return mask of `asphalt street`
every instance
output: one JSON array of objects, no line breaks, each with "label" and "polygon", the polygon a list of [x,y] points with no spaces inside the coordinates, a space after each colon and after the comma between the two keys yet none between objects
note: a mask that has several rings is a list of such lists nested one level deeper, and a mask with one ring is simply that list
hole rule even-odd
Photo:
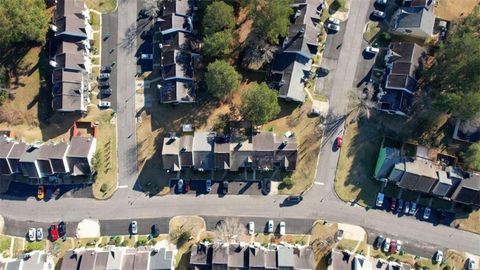
[{"label": "asphalt street", "polygon": [[[363,64],[360,59],[363,48],[362,34],[372,1],[360,0],[351,2],[350,15],[345,25],[345,31],[338,54],[338,60],[334,69],[328,76],[333,76],[330,96],[330,122],[317,167],[316,184],[304,194],[304,200],[296,205],[285,207],[281,204],[286,197],[278,195],[266,196],[232,195],[223,196],[213,195],[186,196],[182,195],[173,195],[161,197],[149,197],[133,189],[137,173],[136,162],[134,88],[135,63],[134,50],[125,48],[117,50],[117,121],[119,168],[118,176],[120,188],[110,200],[100,201],[84,198],[65,198],[40,202],[32,198],[15,198],[2,196],[0,202],[0,214],[6,219],[6,234],[23,236],[29,227],[33,227],[37,224],[46,225],[63,220],[72,225],[85,218],[101,219],[102,234],[128,234],[128,225],[133,218],[139,222],[141,233],[146,233],[153,222],[158,223],[162,231],[167,229],[167,218],[179,215],[199,215],[205,217],[208,229],[222,217],[235,216],[243,222],[253,220],[259,225],[273,218],[277,224],[281,219],[287,222],[287,232],[307,232],[311,227],[312,219],[323,219],[329,222],[338,222],[354,224],[366,228],[371,234],[369,241],[379,232],[390,234],[410,245],[420,247],[427,251],[448,248],[480,254],[480,235],[440,225],[435,226],[427,222],[422,222],[412,217],[398,217],[384,211],[375,209],[366,209],[345,203],[338,199],[333,189],[333,183],[339,154],[331,148],[336,135],[343,131],[343,117],[346,113],[349,93],[355,88],[358,67]],[[120,1],[118,11],[118,45],[124,45],[130,26],[136,22],[137,1]],[[334,38],[342,39],[341,35]]]}]

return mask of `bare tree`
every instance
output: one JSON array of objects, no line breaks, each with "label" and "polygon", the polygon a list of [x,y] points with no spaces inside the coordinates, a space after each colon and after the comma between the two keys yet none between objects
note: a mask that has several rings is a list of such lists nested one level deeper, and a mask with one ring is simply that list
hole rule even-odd
[{"label": "bare tree", "polygon": [[160,15],[161,8],[163,4],[163,0],[144,0],[144,6],[143,6],[146,13],[150,18],[154,18]]},{"label": "bare tree", "polygon": [[239,222],[239,220],[235,218],[227,218],[217,226],[216,230],[216,234],[217,238],[218,239],[224,242],[238,242],[238,238],[243,234],[245,234],[245,226]]},{"label": "bare tree", "polygon": [[359,94],[355,92],[350,92],[349,95],[348,116],[349,115],[353,113],[354,114],[354,118],[353,120],[355,121],[363,117],[369,119],[371,115],[371,111],[374,107],[374,103],[368,98],[368,94],[365,93]]}]

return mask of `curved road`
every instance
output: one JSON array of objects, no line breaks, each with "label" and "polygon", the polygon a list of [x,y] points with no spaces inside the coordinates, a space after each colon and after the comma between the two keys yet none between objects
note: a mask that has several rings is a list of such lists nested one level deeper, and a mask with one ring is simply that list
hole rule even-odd
[{"label": "curved road", "polygon": [[[48,223],[63,220],[67,222],[76,222],[86,218],[125,221],[133,219],[140,219],[170,217],[179,215],[227,216],[270,218],[314,219],[319,218],[334,222],[350,223],[362,226],[371,231],[386,232],[407,242],[422,242],[425,248],[452,248],[480,255],[480,236],[475,234],[444,226],[437,226],[411,218],[401,218],[379,210],[368,210],[341,202],[333,191],[333,182],[339,153],[330,151],[334,136],[328,137],[322,148],[317,171],[316,181],[320,185],[315,185],[304,195],[304,199],[299,205],[281,208],[280,204],[286,196],[226,196],[222,198],[215,195],[207,195],[195,196],[185,195],[148,198],[143,193],[132,190],[135,177],[133,165],[127,163],[131,161],[135,150],[132,146],[132,137],[127,140],[119,139],[119,178],[128,188],[119,189],[111,199],[106,201],[78,198],[65,198],[43,202],[39,202],[32,198],[25,201],[3,196],[0,202],[0,215],[11,221],[11,226],[16,225],[28,228],[30,223],[39,222]],[[367,0],[352,1],[350,16],[347,22],[345,34],[334,77],[334,91],[330,98],[333,110],[329,113],[339,116],[345,113],[347,93],[352,90],[358,61],[362,48],[361,34],[368,15],[368,10],[372,3]],[[134,90],[131,80],[124,79],[130,75],[134,61],[132,53],[119,53],[118,59],[119,85],[125,86],[118,98],[118,106],[125,103],[124,112],[118,111],[119,137],[127,135],[121,128],[132,129],[133,103],[128,98]],[[119,41],[125,34],[125,28],[136,21],[130,14],[136,9],[135,1],[119,1],[119,12],[127,13],[119,16]],[[340,133],[343,129],[342,124],[332,130],[332,134]],[[7,232],[11,230],[7,221]]]}]

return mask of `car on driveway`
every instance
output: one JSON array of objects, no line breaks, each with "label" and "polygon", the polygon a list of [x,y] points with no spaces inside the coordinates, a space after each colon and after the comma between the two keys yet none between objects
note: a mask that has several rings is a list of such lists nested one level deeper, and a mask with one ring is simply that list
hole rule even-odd
[{"label": "car on driveway", "polygon": [[138,227],[137,220],[136,222],[135,220],[131,222],[130,227],[131,234],[137,234],[138,232]]},{"label": "car on driveway", "polygon": [[390,248],[391,241],[390,238],[387,237],[385,240],[383,247],[383,251],[385,252],[389,252]]},{"label": "car on driveway", "polygon": [[248,231],[249,235],[253,235],[255,230],[255,225],[253,221],[250,221],[248,224]]},{"label": "car on driveway", "polygon": [[58,225],[54,224],[52,224],[49,228],[49,233],[50,239],[53,243],[54,242],[59,239]]},{"label": "car on driveway", "polygon": [[183,190],[184,184],[183,179],[179,179],[176,186],[177,188],[177,192],[179,193],[183,193],[184,188]]},{"label": "car on driveway", "polygon": [[396,198],[392,198],[390,204],[390,209],[392,212],[396,210],[396,206],[397,200]]},{"label": "car on driveway", "polygon": [[222,190],[223,194],[227,194],[228,192],[228,181],[224,180],[226,181],[223,181],[222,186]]},{"label": "car on driveway", "polygon": [[153,54],[141,54],[141,59],[146,60],[152,60],[153,58]]},{"label": "car on driveway", "polygon": [[283,236],[284,234],[285,236],[286,230],[285,226],[286,228],[286,226],[284,221],[281,221],[279,224],[279,234]]},{"label": "car on driveway", "polygon": [[102,80],[98,82],[99,86],[103,88],[107,88],[110,87],[110,82],[107,80]]},{"label": "car on driveway", "polygon": [[110,78],[110,73],[100,73],[98,77],[99,80],[105,80],[109,78]]},{"label": "car on driveway", "polygon": [[384,19],[386,16],[385,12],[379,10],[375,10],[371,13],[376,17],[379,18]]},{"label": "car on driveway", "polygon": [[431,212],[431,208],[429,207],[425,207],[423,217],[424,220],[428,220],[430,218]]},{"label": "car on driveway", "polygon": [[273,220],[269,220],[267,223],[267,229],[268,233],[273,233],[274,231],[274,222]]},{"label": "car on driveway", "polygon": [[410,208],[410,202],[408,201],[406,201],[404,205],[404,214],[409,214]]},{"label": "car on driveway", "polygon": [[403,199],[399,199],[397,203],[398,204],[397,207],[397,211],[400,215],[402,212],[404,203]]},{"label": "car on driveway", "polygon": [[385,239],[382,235],[378,235],[376,239],[374,247],[377,249],[381,249],[385,240]]},{"label": "car on driveway", "polygon": [[375,54],[379,53],[379,48],[371,47],[373,46],[369,46],[365,48],[365,52],[372,54]]},{"label": "car on driveway", "polygon": [[396,248],[397,252],[403,251],[402,250],[403,246],[402,245],[403,243],[399,240],[397,240],[396,243]]},{"label": "car on driveway", "polygon": [[342,136],[338,136],[335,140],[335,146],[337,149],[341,148],[341,147],[343,143],[343,138]]},{"label": "car on driveway", "polygon": [[394,239],[391,240],[390,252],[393,254],[395,254],[397,251],[397,241]]},{"label": "car on driveway", "polygon": [[110,73],[112,71],[112,67],[110,66],[102,66],[101,70],[99,71],[102,73]]},{"label": "car on driveway", "polygon": [[28,232],[28,240],[32,242],[36,240],[36,229],[34,228],[30,228]]},{"label": "car on driveway", "polygon": [[329,17],[328,19],[328,23],[332,23],[333,24],[338,25],[340,24],[340,20],[337,18],[333,17]]},{"label": "car on driveway", "polygon": [[190,191],[190,181],[185,181],[184,186],[184,192],[187,193]]},{"label": "car on driveway", "polygon": [[338,32],[340,30],[340,26],[336,24],[331,23],[327,23],[326,26],[327,29]]},{"label": "car on driveway", "polygon": [[384,194],[380,192],[377,195],[376,201],[375,205],[378,207],[382,207],[384,199]]},{"label": "car on driveway", "polygon": [[264,195],[268,195],[270,193],[271,189],[271,180],[264,180],[262,183],[262,194]]},{"label": "car on driveway", "polygon": [[206,181],[206,192],[209,193],[210,193],[212,188],[211,189],[212,183],[213,182],[209,179],[207,180]]},{"label": "car on driveway", "polygon": [[443,251],[439,250],[435,253],[434,260],[434,262],[437,263],[442,263],[443,259]]},{"label": "car on driveway", "polygon": [[66,226],[65,222],[61,221],[58,225],[58,229],[59,235],[60,237],[64,237],[66,234]]},{"label": "car on driveway", "polygon": [[43,228],[37,228],[36,231],[36,240],[38,241],[42,241],[43,239]]},{"label": "car on driveway", "polygon": [[153,237],[158,237],[160,233],[159,228],[160,227],[156,224],[152,225],[151,229],[151,233]]},{"label": "car on driveway", "polygon": [[37,193],[37,199],[40,200],[44,199],[45,195],[45,187],[42,185],[41,184],[38,188]]},{"label": "car on driveway", "polygon": [[417,204],[415,202],[411,202],[409,214],[412,215],[414,215],[416,213],[417,209]]},{"label": "car on driveway", "polygon": [[111,106],[111,102],[107,101],[99,101],[99,108],[103,108],[107,109],[105,108],[110,108]]}]

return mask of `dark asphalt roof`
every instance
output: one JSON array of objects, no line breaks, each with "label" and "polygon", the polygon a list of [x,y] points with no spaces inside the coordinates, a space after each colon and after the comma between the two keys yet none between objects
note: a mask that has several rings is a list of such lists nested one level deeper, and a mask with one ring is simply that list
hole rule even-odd
[{"label": "dark asphalt roof", "polygon": [[31,178],[39,178],[40,176],[37,169],[36,162],[39,152],[38,148],[34,148],[32,147],[25,152],[24,153],[20,159],[20,164],[22,169],[23,175],[28,177]]},{"label": "dark asphalt roof", "polygon": [[191,0],[173,0],[169,1],[164,1],[164,4],[163,15],[173,14],[172,13],[180,15],[188,15],[192,13],[192,9],[193,3]]},{"label": "dark asphalt roof", "polygon": [[184,103],[190,103],[195,101],[196,95],[196,90],[193,81],[187,80],[174,80],[170,81],[166,81],[160,89],[161,102],[166,103],[175,102]]},{"label": "dark asphalt roof", "polygon": [[380,104],[381,102],[380,109],[382,110],[402,112],[402,113],[407,114],[410,110],[412,104],[412,100],[413,96],[410,94],[402,90],[390,89],[385,89],[385,93],[380,99]]},{"label": "dark asphalt roof", "polygon": [[162,55],[161,62],[162,66],[165,66],[177,63],[182,63],[191,65],[191,61],[192,61],[190,53],[186,53],[179,50],[174,49],[172,50],[162,50]]},{"label": "dark asphalt roof", "polygon": [[279,91],[279,95],[282,97],[287,97],[297,101],[304,101],[305,96],[304,89],[304,81],[310,69],[306,67],[307,59],[294,53],[280,53],[275,55],[271,70],[274,75],[273,84],[273,88]]},{"label": "dark asphalt roof", "polygon": [[163,36],[163,40],[162,45],[166,50],[176,49],[177,50],[185,50],[187,51],[191,49],[190,42],[190,36],[188,33],[180,32],[174,32]]},{"label": "dark asphalt roof", "polygon": [[189,26],[186,18],[182,16],[180,16],[173,14],[167,14],[169,15],[162,16],[159,24],[161,32],[173,29],[181,31],[187,31],[189,30]]},{"label": "dark asphalt roof", "polygon": [[83,0],[58,0],[56,1],[55,12],[55,17],[57,18],[62,17],[68,15],[74,15],[80,13],[85,9],[85,5]]},{"label": "dark asphalt roof", "polygon": [[8,157],[10,159],[20,159],[27,149],[27,144],[23,142],[19,142],[15,144]]},{"label": "dark asphalt roof", "polygon": [[163,169],[168,170],[174,171],[178,171],[180,170],[180,166],[179,155],[177,154],[163,154],[162,157]]},{"label": "dark asphalt roof", "polygon": [[228,263],[228,245],[219,244],[215,243],[213,247],[212,264],[227,265]]},{"label": "dark asphalt roof", "polygon": [[273,151],[275,148],[275,138],[273,133],[269,132],[264,132],[266,133],[259,133],[255,135],[254,134],[252,138],[253,150],[256,151]]},{"label": "dark asphalt roof", "polygon": [[11,141],[10,142],[4,141],[0,141],[0,158],[7,158],[14,146],[15,142]]},{"label": "dark asphalt roof", "polygon": [[165,80],[176,78],[187,79],[192,79],[193,71],[191,65],[188,63],[177,63],[175,64],[174,64],[163,66],[162,73]]},{"label": "dark asphalt roof", "polygon": [[266,252],[264,248],[258,247],[249,247],[248,250],[249,257],[248,260],[249,268],[259,268],[261,269],[265,268],[265,258]]},{"label": "dark asphalt roof", "polygon": [[398,74],[389,74],[387,78],[386,84],[386,88],[399,89],[405,89],[411,92],[413,92],[416,90],[417,82],[416,80],[408,75]]},{"label": "dark asphalt roof", "polygon": [[75,111],[80,111],[84,109],[83,96],[83,92],[84,90],[81,83],[65,82],[61,82],[56,84],[55,84],[52,90],[54,97],[52,101],[52,106],[54,110]]},{"label": "dark asphalt roof", "polygon": [[69,149],[67,153],[67,157],[73,157],[86,158],[90,152],[93,146],[96,138],[74,136],[71,140]]},{"label": "dark asphalt roof", "polygon": [[161,249],[157,252],[151,252],[150,255],[150,270],[158,270],[171,269],[172,267],[172,262],[175,258],[173,255],[172,251],[168,251],[164,248],[159,248]]},{"label": "dark asphalt roof", "polygon": [[212,259],[212,248],[210,245],[206,245],[202,243],[198,243],[200,244],[194,244],[191,249],[190,260],[190,265],[193,266],[203,266],[208,265],[211,263]]},{"label": "dark asphalt roof", "polygon": [[416,160],[410,161],[405,162],[405,172],[402,177],[399,183],[399,186],[410,190],[418,191],[426,193],[429,193],[434,185],[438,182],[438,177],[434,165],[429,161],[417,159]]},{"label": "dark asphalt roof", "polygon": [[180,142],[179,143],[181,166],[193,166],[193,156],[192,152],[193,136],[189,135],[185,135],[180,138]]},{"label": "dark asphalt roof", "polygon": [[85,60],[83,55],[82,54],[70,53],[64,53],[55,56],[55,60],[57,64],[57,68],[64,68],[79,71],[85,71]]},{"label": "dark asphalt roof", "polygon": [[55,19],[55,25],[57,28],[56,36],[57,35],[64,33],[71,34],[77,36],[87,37],[87,34],[85,21],[83,17],[72,15],[68,15],[63,17]]},{"label": "dark asphalt roof", "polygon": [[76,83],[81,83],[83,80],[83,74],[79,72],[75,72],[67,71],[63,69],[57,69],[53,71],[52,76],[52,82],[55,84],[63,81],[67,82]]},{"label": "dark asphalt roof", "polygon": [[457,188],[455,192],[453,193],[452,198],[455,201],[465,204],[479,206],[480,208],[480,174],[476,173],[471,173],[469,177],[464,179]]},{"label": "dark asphalt roof", "polygon": [[65,53],[78,54],[84,54],[85,52],[84,45],[80,42],[73,42],[65,41],[61,40],[63,41],[52,41],[53,45],[56,47],[55,54],[56,55]]}]

